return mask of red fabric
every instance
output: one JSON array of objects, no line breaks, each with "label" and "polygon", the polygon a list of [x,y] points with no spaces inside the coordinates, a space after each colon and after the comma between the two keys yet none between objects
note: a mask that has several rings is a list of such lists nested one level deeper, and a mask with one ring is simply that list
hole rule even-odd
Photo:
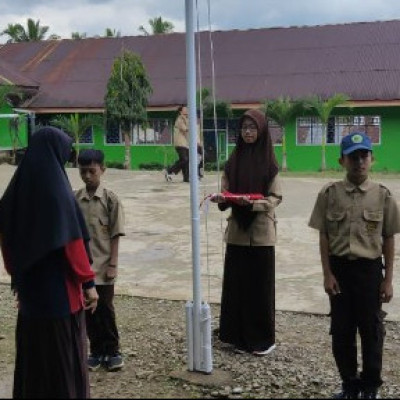
[{"label": "red fabric", "polygon": [[235,193],[230,193],[229,191],[225,191],[221,193],[225,198],[226,200],[231,202],[234,203],[238,203],[238,199],[239,200],[244,197],[248,197],[250,201],[251,200],[259,200],[264,198],[264,195],[259,193],[245,193],[241,194]]},{"label": "red fabric", "polygon": [[91,268],[82,238],[68,243],[65,247],[65,254],[72,270],[71,274],[67,274],[66,282],[71,313],[74,313],[78,311],[82,308],[84,303],[81,285],[86,282],[94,280],[95,275]]}]

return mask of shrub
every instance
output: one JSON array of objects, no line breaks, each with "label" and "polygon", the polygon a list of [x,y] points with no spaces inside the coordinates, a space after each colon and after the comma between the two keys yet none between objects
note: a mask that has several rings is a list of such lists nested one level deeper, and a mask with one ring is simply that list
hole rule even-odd
[{"label": "shrub", "polygon": [[116,161],[110,161],[106,162],[106,164],[107,168],[124,169],[124,166],[122,162]]},{"label": "shrub", "polygon": [[163,170],[164,168],[163,164],[162,164],[158,162],[152,162],[148,163],[143,163],[139,164],[139,169],[142,170]]}]

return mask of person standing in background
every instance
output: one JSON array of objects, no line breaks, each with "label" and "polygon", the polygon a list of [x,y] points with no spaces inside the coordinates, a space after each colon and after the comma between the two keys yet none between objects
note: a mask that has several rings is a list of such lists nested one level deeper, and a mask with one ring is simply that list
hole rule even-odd
[{"label": "person standing in background", "polygon": [[178,155],[178,160],[171,166],[166,169],[165,173],[165,177],[166,181],[171,181],[172,179],[171,173],[176,175],[182,171],[183,178],[183,182],[189,182],[189,126],[188,111],[186,106],[182,105],[178,107],[178,116],[175,121],[174,128],[174,138],[173,138],[175,149]]}]

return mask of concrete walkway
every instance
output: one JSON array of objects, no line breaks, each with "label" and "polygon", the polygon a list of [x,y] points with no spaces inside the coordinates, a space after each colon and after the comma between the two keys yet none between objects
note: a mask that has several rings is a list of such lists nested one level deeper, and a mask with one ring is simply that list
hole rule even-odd
[{"label": "concrete walkway", "polygon": [[[116,292],[137,296],[151,297],[180,300],[191,300],[193,295],[192,280],[190,196],[188,184],[181,182],[181,176],[174,177],[174,182],[166,183],[161,172],[149,172],[127,171],[109,169],[104,176],[104,184],[119,195],[124,205],[126,216],[126,237],[122,238],[120,249],[120,273]],[[285,177],[282,181],[284,197],[282,204],[277,208],[278,226],[278,242],[276,248],[276,309],[317,313],[328,313],[328,300],[323,290],[321,270],[318,251],[318,233],[306,226],[318,191],[329,179],[325,178]],[[224,249],[223,233],[228,212],[220,213],[215,204],[210,204],[208,216],[201,212],[201,266],[203,299],[210,303],[219,302],[221,293]],[[388,319],[400,321],[400,272],[395,268],[395,297],[392,302],[384,307],[389,314]],[[200,184],[200,200],[206,195],[217,191],[217,174],[208,174]],[[0,193],[3,191],[12,175],[14,168],[7,165],[0,165]],[[400,200],[400,179],[387,179],[382,182],[389,187],[396,198]],[[67,169],[73,188],[82,186],[77,169]],[[396,261],[399,265],[400,243],[397,237]],[[0,280],[5,281],[9,279],[0,267]]]}]

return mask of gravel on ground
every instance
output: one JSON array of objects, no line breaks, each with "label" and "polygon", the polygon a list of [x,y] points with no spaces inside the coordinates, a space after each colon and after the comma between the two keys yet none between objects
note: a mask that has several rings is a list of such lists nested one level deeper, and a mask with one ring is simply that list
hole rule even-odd
[{"label": "gravel on ground", "polygon": [[[190,380],[176,378],[176,374],[187,369],[185,302],[116,295],[115,301],[117,318],[120,331],[122,348],[125,359],[125,367],[120,372],[109,372],[102,370],[90,373],[91,394],[93,398],[328,398],[339,389],[339,379],[331,352],[331,343],[329,333],[329,316],[288,312],[276,312],[276,325],[277,349],[266,357],[256,357],[250,354],[238,355],[224,345],[213,335],[213,372],[209,377],[211,382],[216,371],[225,371],[230,377],[230,382],[219,384],[208,384],[206,375],[202,380],[204,384],[193,384]],[[16,307],[8,284],[0,284],[0,397],[10,397],[15,349],[14,338]],[[381,390],[381,398],[400,398],[400,323],[386,322],[383,378],[385,382]],[[218,327],[219,305],[212,304],[212,330]],[[195,375],[201,372],[189,372]]]}]

